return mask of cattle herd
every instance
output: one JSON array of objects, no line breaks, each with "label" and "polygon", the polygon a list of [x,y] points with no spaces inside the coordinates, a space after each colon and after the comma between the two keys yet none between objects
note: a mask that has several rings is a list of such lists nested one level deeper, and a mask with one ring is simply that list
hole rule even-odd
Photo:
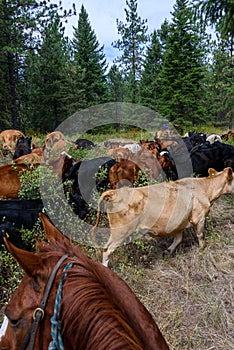
[{"label": "cattle herd", "polygon": [[[86,220],[90,210],[90,202],[94,191],[98,192],[100,198],[97,212],[98,216],[97,223],[90,235],[95,243],[95,236],[94,232],[97,227],[102,202],[106,203],[110,229],[110,238],[104,249],[103,262],[107,266],[109,256],[114,250],[128,235],[138,228],[153,232],[154,235],[165,236],[174,235],[174,242],[166,251],[172,253],[182,239],[182,230],[189,226],[195,227],[199,241],[200,246],[205,246],[203,229],[205,217],[209,211],[211,205],[221,194],[233,192],[234,147],[226,141],[234,139],[234,132],[230,130],[224,135],[207,135],[197,132],[189,132],[186,136],[180,137],[163,133],[159,131],[152,140],[139,139],[139,142],[107,141],[100,146],[87,139],[68,140],[61,131],[55,131],[47,135],[42,145],[36,146],[32,144],[32,137],[27,137],[21,132],[17,130],[5,130],[0,133],[0,157],[1,161],[0,172],[0,199],[5,200],[19,199],[18,194],[21,187],[19,176],[21,170],[26,168],[31,171],[39,166],[50,166],[63,182],[69,180],[72,184],[69,188],[69,197],[68,201],[74,213],[82,220]],[[97,157],[90,159],[75,159],[69,155],[69,149],[82,149],[93,149]],[[109,210],[110,204],[115,207],[120,201],[124,206],[113,213]],[[179,218],[174,203],[183,209],[184,216]],[[12,234],[15,240],[16,221]],[[0,242],[5,233],[3,229],[0,238]],[[180,191],[179,199],[174,195]],[[161,205],[166,202],[166,207]]]}]

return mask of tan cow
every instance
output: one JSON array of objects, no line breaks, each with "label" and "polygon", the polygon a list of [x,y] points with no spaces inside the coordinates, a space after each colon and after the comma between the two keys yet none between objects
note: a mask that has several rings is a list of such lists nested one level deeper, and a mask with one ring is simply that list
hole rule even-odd
[{"label": "tan cow", "polygon": [[47,161],[52,158],[57,157],[61,152],[66,151],[68,147],[74,146],[74,143],[67,141],[63,133],[59,131],[54,131],[53,133],[47,134],[44,145],[43,153],[45,161]]},{"label": "tan cow", "polygon": [[209,176],[206,178],[185,178],[175,181],[159,183],[154,185],[136,188],[123,188],[105,191],[100,197],[96,224],[91,232],[91,236],[94,237],[94,233],[99,221],[102,201],[106,201],[106,207],[110,228],[110,236],[108,241],[103,250],[103,264],[107,267],[109,255],[132,233],[139,229],[147,232],[155,236],[174,236],[174,241],[169,247],[166,252],[171,254],[182,240],[183,236],[183,229],[194,226],[199,242],[200,249],[205,247],[204,230],[205,219],[209,212],[213,202],[223,194],[228,193],[234,193],[234,175],[232,169],[229,167],[218,173],[213,169],[209,168]]},{"label": "tan cow", "polygon": [[22,131],[9,129],[10,130],[5,130],[0,133],[0,143],[1,141],[3,151],[5,151],[10,150],[12,154],[14,153],[16,144],[19,139],[26,136],[21,132]]}]

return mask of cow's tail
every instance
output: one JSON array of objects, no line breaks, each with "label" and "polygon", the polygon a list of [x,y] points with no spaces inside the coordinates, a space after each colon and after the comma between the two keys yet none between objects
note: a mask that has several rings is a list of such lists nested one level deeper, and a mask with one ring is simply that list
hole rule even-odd
[{"label": "cow's tail", "polygon": [[90,232],[90,236],[92,240],[92,241],[96,246],[97,244],[95,234],[95,233],[100,221],[101,213],[103,211],[104,205],[103,201],[108,201],[110,198],[111,197],[109,191],[105,192],[104,192],[99,199],[97,212],[97,216],[95,225],[93,227]]}]

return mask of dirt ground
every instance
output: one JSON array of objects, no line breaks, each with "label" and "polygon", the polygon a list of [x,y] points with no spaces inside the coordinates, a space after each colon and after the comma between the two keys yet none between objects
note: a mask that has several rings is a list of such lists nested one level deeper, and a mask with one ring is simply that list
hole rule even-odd
[{"label": "dirt ground", "polygon": [[199,250],[198,243],[192,230],[187,230],[184,235],[184,240],[172,257],[162,257],[162,252],[170,243],[170,239],[158,239],[137,241],[120,248],[114,253],[110,262],[110,268],[114,269],[130,286],[153,316],[166,339],[171,350],[234,350],[234,344],[234,218],[234,195],[223,195],[214,203],[206,223],[206,232],[207,246],[204,251]]}]

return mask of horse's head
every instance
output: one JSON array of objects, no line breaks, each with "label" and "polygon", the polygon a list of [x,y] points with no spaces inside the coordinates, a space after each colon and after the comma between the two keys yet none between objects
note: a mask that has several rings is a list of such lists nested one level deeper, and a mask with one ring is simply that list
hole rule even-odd
[{"label": "horse's head", "polygon": [[165,350],[169,349],[153,318],[130,289],[127,284],[112,271],[100,264],[91,260],[78,247],[74,245],[55,228],[45,216],[41,215],[42,222],[44,227],[48,243],[40,244],[38,253],[27,252],[15,247],[6,240],[6,246],[16,260],[25,271],[25,276],[6,307],[4,324],[0,332],[0,350],[37,350],[51,348],[58,348],[57,344],[64,343],[64,348],[73,350],[131,349],[139,350],[148,349],[158,349]]},{"label": "horse's head", "polygon": [[[37,254],[20,249],[16,247],[6,239],[4,238],[7,248],[14,258],[24,270],[25,274],[20,284],[5,309],[5,318],[0,333],[0,350],[16,350],[20,349],[37,313],[36,308],[39,307],[44,293],[44,289],[54,264],[55,258],[49,259],[43,259],[41,254]],[[41,214],[41,217],[48,241],[57,241],[60,239],[62,243],[67,240],[50,222],[46,216]],[[48,303],[45,315],[45,325],[47,319],[49,321],[54,309]],[[44,332],[43,337],[45,342],[49,343],[50,333],[50,329],[48,332]],[[35,344],[39,342],[38,338]],[[40,347],[34,347],[39,349]],[[50,260],[51,264],[48,263]]]}]

